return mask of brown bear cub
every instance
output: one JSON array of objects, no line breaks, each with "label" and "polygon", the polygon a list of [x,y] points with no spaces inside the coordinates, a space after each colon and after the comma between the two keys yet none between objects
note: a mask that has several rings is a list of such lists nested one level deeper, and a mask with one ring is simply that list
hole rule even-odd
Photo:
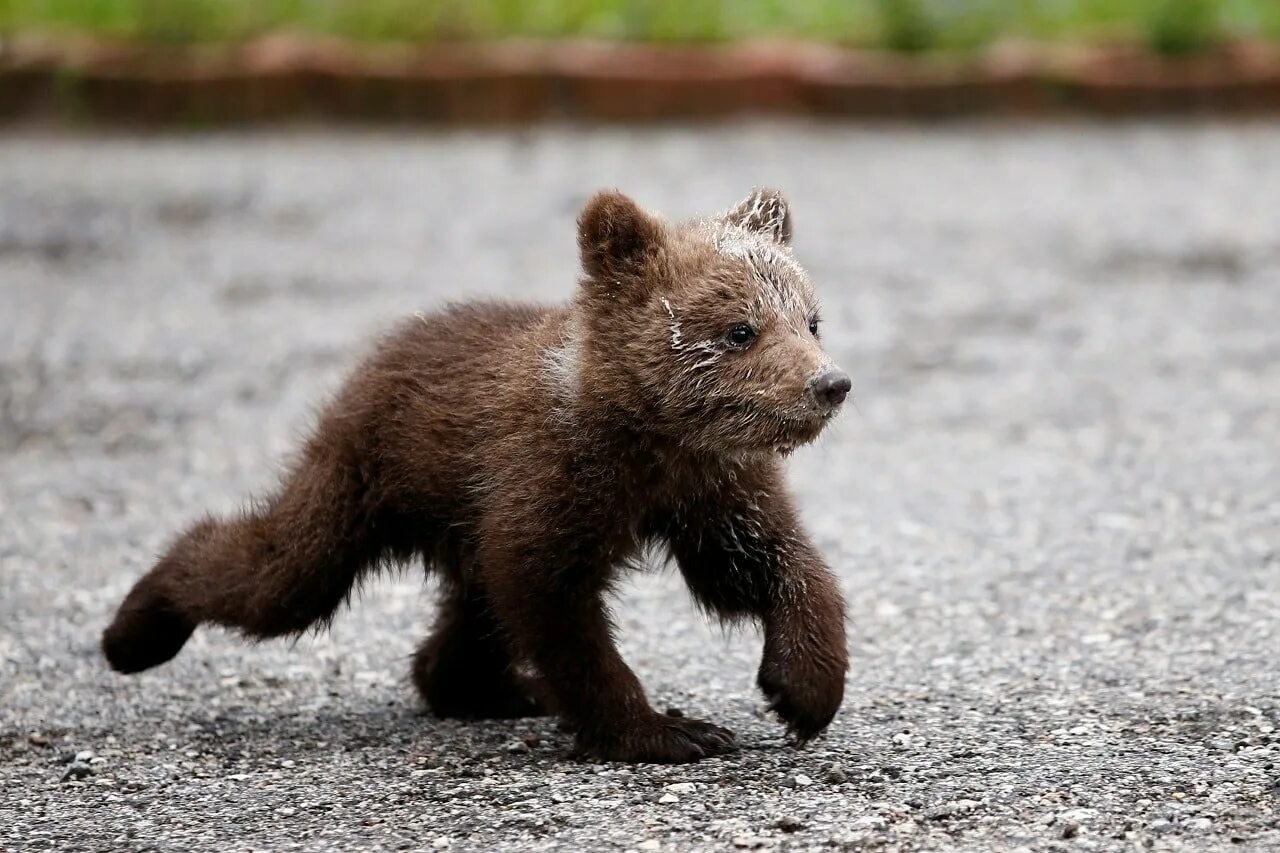
[{"label": "brown bear cub", "polygon": [[765,642],[757,680],[773,709],[802,742],[825,730],[841,703],[847,666],[844,603],[836,581],[803,529],[781,473],[781,456],[817,437],[844,401],[851,384],[819,345],[817,307],[810,281],[791,253],[791,215],[782,195],[765,189],[719,217],[678,224],[666,223],[617,192],[598,193],[580,214],[578,239],[585,276],[567,308],[477,302],[415,317],[390,334],[331,401],[277,492],[234,519],[207,518],[187,530],[129,593],[103,638],[104,653],[115,670],[131,674],[170,660],[202,622],[222,625],[256,638],[298,634],[330,620],[358,582],[381,566],[420,557],[443,578],[443,598],[434,629],[415,654],[411,676],[430,709],[442,717],[499,718],[554,713],[575,733],[579,753],[602,760],[681,763],[734,750],[734,734],[710,723],[656,712],[614,644],[606,599],[619,573],[652,544],[673,558],[700,607],[726,620],[757,619]]}]

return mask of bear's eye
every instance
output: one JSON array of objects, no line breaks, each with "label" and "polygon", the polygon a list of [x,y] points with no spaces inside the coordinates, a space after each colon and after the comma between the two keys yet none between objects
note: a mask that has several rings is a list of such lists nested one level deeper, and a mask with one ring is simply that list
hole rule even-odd
[{"label": "bear's eye", "polygon": [[749,346],[756,336],[756,332],[751,326],[744,324],[740,324],[731,328],[726,335],[726,340],[729,346],[738,349],[744,349]]},{"label": "bear's eye", "polygon": [[808,324],[808,328],[810,332],[814,337],[818,337],[820,318],[816,315],[811,317]]}]

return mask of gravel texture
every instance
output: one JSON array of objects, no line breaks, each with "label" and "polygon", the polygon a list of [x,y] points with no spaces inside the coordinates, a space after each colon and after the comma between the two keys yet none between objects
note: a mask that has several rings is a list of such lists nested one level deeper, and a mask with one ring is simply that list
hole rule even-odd
[{"label": "gravel texture", "polygon": [[[983,849],[1277,849],[1280,832],[1280,124],[957,125],[909,127],[747,125],[638,131],[549,128],[526,133],[321,133],[75,137],[28,130],[0,141],[0,850],[460,849],[467,850]],[[795,207],[798,251],[825,295],[826,340],[854,379],[857,403],[818,446],[799,452],[790,469],[812,531],[850,596],[853,664],[844,708],[826,737],[799,751],[787,744],[752,687],[759,637],[705,624],[671,573],[638,575],[618,603],[623,646],[658,706],[709,718],[739,732],[740,754],[681,767],[573,764],[567,738],[545,719],[467,725],[424,717],[407,681],[408,656],[431,617],[418,569],[374,583],[329,634],[256,646],[204,629],[173,664],[132,679],[111,674],[96,641],[115,604],[169,536],[206,509],[228,510],[271,485],[280,459],[374,331],[405,313],[473,294],[561,299],[575,280],[574,214],[592,189],[613,184],[676,216],[727,206],[763,182],[785,187]]]}]

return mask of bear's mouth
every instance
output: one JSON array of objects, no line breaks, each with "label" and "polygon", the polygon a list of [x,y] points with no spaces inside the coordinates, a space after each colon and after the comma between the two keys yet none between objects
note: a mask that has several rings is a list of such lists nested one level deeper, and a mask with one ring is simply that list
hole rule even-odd
[{"label": "bear's mouth", "polygon": [[732,417],[744,426],[743,443],[753,448],[769,450],[785,455],[815,440],[838,411],[838,407],[824,411],[810,408],[778,409],[749,402],[731,406]]},{"label": "bear's mouth", "polygon": [[783,418],[786,430],[790,433],[788,441],[782,442],[785,449],[781,452],[790,452],[800,446],[808,444],[816,440],[830,420],[834,412],[816,413],[807,417],[795,418]]}]

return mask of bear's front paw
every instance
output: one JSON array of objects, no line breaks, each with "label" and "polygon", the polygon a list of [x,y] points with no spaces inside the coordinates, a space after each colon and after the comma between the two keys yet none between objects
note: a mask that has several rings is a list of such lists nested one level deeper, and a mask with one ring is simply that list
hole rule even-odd
[{"label": "bear's front paw", "polygon": [[635,721],[631,721],[615,729],[578,734],[577,752],[582,756],[600,760],[636,763],[685,763],[735,751],[737,746],[733,731],[702,721],[653,713]]},{"label": "bear's front paw", "polygon": [[769,702],[770,710],[777,714],[800,743],[806,742],[819,734],[830,724],[842,702],[846,667],[843,658],[835,659],[810,658],[794,654],[784,656],[767,653],[759,669],[757,682]]}]

